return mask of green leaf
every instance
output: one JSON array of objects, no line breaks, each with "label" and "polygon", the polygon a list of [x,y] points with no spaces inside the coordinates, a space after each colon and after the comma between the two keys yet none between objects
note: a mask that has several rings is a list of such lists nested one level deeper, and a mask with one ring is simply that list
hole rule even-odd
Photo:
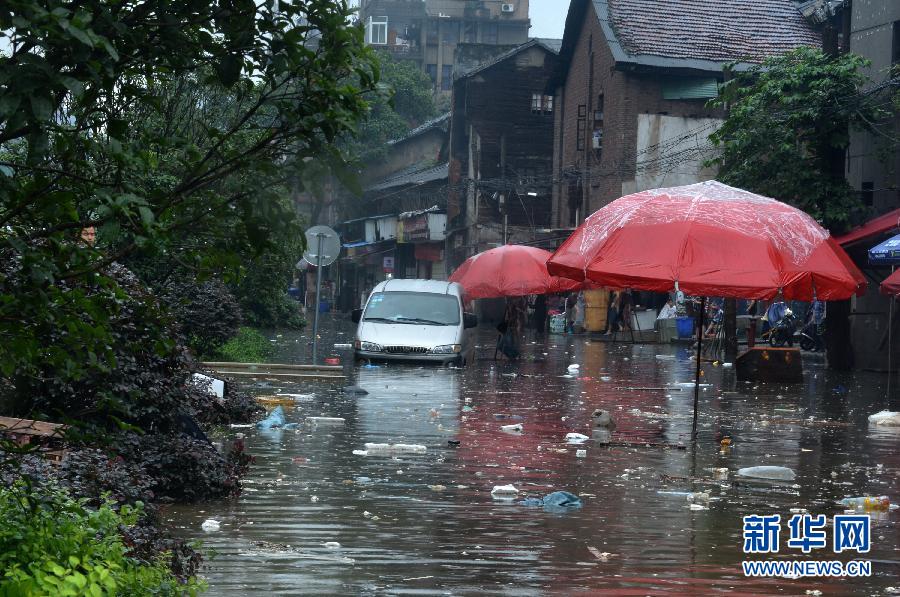
[{"label": "green leaf", "polygon": [[216,70],[220,83],[226,87],[231,87],[239,80],[242,66],[240,59],[232,54],[227,54],[216,66]]},{"label": "green leaf", "polygon": [[142,223],[147,227],[151,225],[154,222],[155,218],[153,211],[149,208],[145,206],[139,206],[138,209],[141,219]]},{"label": "green leaf", "polygon": [[52,103],[48,97],[41,95],[33,95],[30,100],[33,116],[39,120],[49,120],[52,114]]},{"label": "green leaf", "polygon": [[61,20],[60,22],[61,28],[83,44],[92,48],[95,46],[88,33],[69,21]]}]

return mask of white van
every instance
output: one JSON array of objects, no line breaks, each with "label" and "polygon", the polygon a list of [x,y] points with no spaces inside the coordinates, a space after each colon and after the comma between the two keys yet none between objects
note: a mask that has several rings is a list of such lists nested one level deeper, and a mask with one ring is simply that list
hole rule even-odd
[{"label": "white van", "polygon": [[353,311],[353,321],[359,324],[354,346],[356,359],[424,361],[465,365],[473,361],[474,343],[472,331],[477,325],[477,316],[464,312],[462,285],[444,281],[390,279],[378,284],[371,293],[364,309]]}]

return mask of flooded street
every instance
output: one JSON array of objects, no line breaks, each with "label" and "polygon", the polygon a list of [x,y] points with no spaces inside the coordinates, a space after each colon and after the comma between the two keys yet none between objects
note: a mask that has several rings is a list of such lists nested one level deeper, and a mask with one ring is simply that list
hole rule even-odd
[{"label": "flooded street", "polygon": [[[690,450],[693,363],[689,346],[607,344],[579,336],[552,335],[526,347],[525,360],[515,364],[493,362],[493,332],[482,330],[478,362],[467,370],[399,365],[347,368],[349,378],[342,385],[267,385],[253,391],[311,393],[315,396],[285,410],[287,421],[301,423],[299,430],[230,429],[220,439],[246,434],[247,450],[256,457],[240,499],[171,508],[166,515],[179,534],[199,539],[216,554],[203,567],[212,595],[292,594],[485,594],[528,595],[584,593],[618,595],[777,594],[880,595],[900,585],[900,511],[873,513],[871,552],[859,558],[873,561],[873,577],[862,579],[746,579],[740,566],[743,560],[767,558],[742,553],[742,515],[782,514],[782,547],[771,559],[851,560],[849,554],[835,555],[830,546],[807,555],[784,546],[792,508],[830,516],[844,512],[835,501],[847,496],[886,495],[900,502],[900,429],[869,427],[866,416],[887,407],[897,411],[900,403],[884,401],[884,377],[862,373],[842,377],[826,371],[821,357],[806,357],[804,384],[791,386],[737,383],[732,369],[706,363],[701,404],[699,449]],[[735,480],[737,469],[760,465],[787,466],[797,472],[792,482]],[[580,496],[582,508],[558,509],[519,505],[521,498],[543,496],[560,489]],[[353,455],[367,443],[424,444],[425,454]],[[598,408],[609,410],[617,425],[607,446],[591,427],[591,413]],[[303,339],[286,333],[279,341],[279,360],[300,362],[306,349]],[[511,484],[520,490],[516,501],[492,500],[492,487]],[[307,416],[343,417],[343,425],[306,424]],[[350,327],[342,323],[344,335],[328,338],[326,355],[335,342],[350,342]],[[564,437],[573,431],[592,437],[581,445],[567,444]],[[222,522],[218,532],[202,532],[201,523],[209,517]],[[342,392],[340,386],[354,384],[369,392],[361,396]],[[521,423],[522,434],[503,433],[500,426]],[[709,493],[690,502],[681,492]],[[576,375],[566,373],[571,363],[581,365]]]}]

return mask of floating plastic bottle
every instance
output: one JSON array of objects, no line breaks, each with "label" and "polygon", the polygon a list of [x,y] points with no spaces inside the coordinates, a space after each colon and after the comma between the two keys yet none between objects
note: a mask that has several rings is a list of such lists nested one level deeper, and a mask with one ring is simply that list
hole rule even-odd
[{"label": "floating plastic bottle", "polygon": [[861,510],[890,510],[890,500],[888,496],[861,496],[842,499],[838,502],[847,508],[851,508]]}]

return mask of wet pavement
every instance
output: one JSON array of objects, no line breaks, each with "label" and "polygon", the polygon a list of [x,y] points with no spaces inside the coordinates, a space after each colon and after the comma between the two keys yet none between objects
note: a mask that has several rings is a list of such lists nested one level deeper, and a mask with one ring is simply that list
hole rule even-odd
[{"label": "wet pavement", "polygon": [[[350,383],[366,389],[367,395],[343,394],[339,386],[266,384],[255,391],[315,394],[286,412],[288,422],[304,423],[296,430],[228,429],[222,439],[245,433],[248,451],[257,457],[240,499],[173,508],[167,515],[180,534],[201,540],[215,555],[203,567],[213,595],[275,594],[360,595],[405,594],[502,595],[589,594],[628,595],[675,594],[881,595],[900,585],[900,512],[873,513],[872,550],[862,558],[873,561],[873,577],[861,579],[747,579],[740,568],[742,559],[851,560],[848,554],[834,555],[829,547],[806,555],[785,545],[791,508],[830,516],[844,512],[835,501],[848,495],[887,495],[900,502],[900,429],[868,427],[867,415],[887,407],[900,411],[899,400],[885,401],[883,376],[861,373],[845,377],[826,372],[822,360],[806,357],[804,384],[789,386],[737,383],[732,369],[705,364],[698,450],[690,450],[692,387],[695,364],[687,347],[601,343],[578,336],[553,335],[525,347],[526,359],[516,364],[492,362],[494,336],[487,329],[481,333],[481,360],[467,370],[417,366],[347,367]],[[771,557],[742,554],[742,515],[779,513],[783,517],[781,551]],[[582,497],[583,507],[566,511],[492,499],[491,488],[510,483],[520,490],[519,499],[565,490]],[[793,482],[735,481],[737,468],[773,464],[795,470]],[[367,443],[424,444],[424,454],[353,455]],[[283,333],[275,360],[303,362],[307,349],[304,337]],[[597,408],[609,409],[617,425],[608,445],[591,428],[591,413]],[[326,321],[325,355],[335,343],[351,341],[350,325]],[[344,417],[343,425],[304,424],[306,416]],[[582,445],[568,445],[563,438],[572,431],[592,437]],[[200,524],[209,517],[220,521],[220,531],[203,532]],[[659,492],[704,492],[692,505],[685,496]],[[503,433],[501,425],[522,424],[522,434]],[[581,365],[575,376],[566,371],[572,362]]]}]

